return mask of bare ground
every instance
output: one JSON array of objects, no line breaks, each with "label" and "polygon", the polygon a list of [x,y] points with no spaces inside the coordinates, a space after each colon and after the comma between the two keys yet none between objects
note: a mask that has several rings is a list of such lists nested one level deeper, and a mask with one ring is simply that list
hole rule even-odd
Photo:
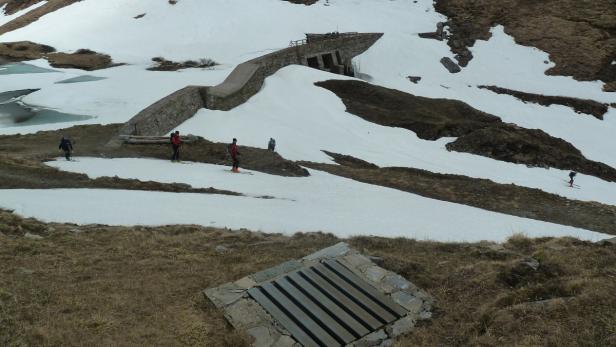
[{"label": "bare ground", "polygon": [[[39,132],[35,134],[0,136],[0,151],[16,158],[42,161],[61,156],[62,152],[58,150],[59,141],[63,135],[69,136],[73,141],[75,150],[74,155],[79,156],[89,156],[111,158],[145,158],[170,159],[172,152],[170,145],[132,145],[108,146],[110,140],[116,137],[121,124],[104,125],[95,125],[77,126],[62,130]],[[241,167],[248,169],[284,176],[307,176],[308,172],[295,163],[265,149],[239,146]],[[181,160],[224,165],[232,165],[227,153],[227,144],[215,143],[202,139],[191,143],[184,144],[181,151]]]},{"label": "bare ground", "polygon": [[[220,312],[204,298],[200,291],[310,253],[340,241],[333,236],[320,233],[297,234],[292,237],[270,234],[214,229],[194,226],[134,227],[80,226],[61,224],[47,224],[0,211],[0,313],[0,346],[165,345],[246,346],[250,340],[242,333],[231,329]],[[616,246],[594,244],[571,239],[530,239],[515,237],[502,246],[490,243],[452,244],[366,237],[347,240],[364,254],[382,258],[381,265],[404,276],[434,296],[437,302],[433,319],[416,328],[413,333],[396,341],[396,346],[502,346],[525,345],[560,346],[616,346]],[[43,236],[40,241],[23,236],[26,232]],[[227,252],[215,251],[218,244],[227,247]]]},{"label": "bare ground", "polygon": [[505,123],[497,116],[485,113],[457,100],[424,98],[396,90],[357,81],[329,80],[315,84],[335,93],[344,103],[348,112],[376,124],[403,128],[413,131],[422,139],[433,140],[443,137],[458,137],[454,142],[447,144],[447,149],[462,152],[466,152],[484,156],[498,160],[534,166],[572,170],[597,177],[609,181],[616,182],[616,169],[605,164],[587,159],[574,145],[560,138],[554,137],[539,129],[526,129],[510,123]]},{"label": "bare ground", "polygon": [[435,9],[449,18],[448,23],[452,34],[449,38],[449,45],[463,67],[473,58],[468,48],[474,45],[476,40],[487,40],[490,36],[490,29],[497,24],[503,25],[506,33],[513,36],[517,43],[538,48],[550,54],[550,59],[556,63],[555,67],[547,71],[548,74],[572,76],[579,80],[603,80],[605,91],[616,91],[616,66],[611,64],[616,56],[616,7],[612,0],[581,1],[577,0],[551,0],[539,1],[517,0],[436,0]]},{"label": "bare ground", "polygon": [[[45,15],[82,0],[48,0],[47,3],[38,8],[31,11],[1,26],[0,27],[0,35],[26,26],[36,21]],[[32,0],[23,1],[19,0],[9,0],[5,1],[10,5],[13,3],[20,5],[23,3],[29,4],[33,4],[40,1]]]}]

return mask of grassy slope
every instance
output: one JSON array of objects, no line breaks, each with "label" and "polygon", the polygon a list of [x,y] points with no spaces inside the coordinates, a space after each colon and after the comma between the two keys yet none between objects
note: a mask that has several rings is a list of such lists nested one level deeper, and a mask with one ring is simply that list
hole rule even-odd
[{"label": "grassy slope", "polygon": [[[298,234],[292,237],[254,233],[246,231],[235,232],[190,226],[175,226],[152,228],[127,228],[96,226],[49,225],[32,220],[24,220],[7,212],[0,211],[0,320],[0,345],[182,345],[241,346],[249,342],[245,336],[229,328],[222,314],[203,298],[200,291],[309,253],[340,241],[330,234]],[[518,236],[502,246],[491,244],[449,244],[397,239],[362,237],[349,240],[352,245],[366,254],[382,257],[384,267],[401,274],[432,294],[437,300],[434,318],[416,329],[414,333],[397,341],[398,346],[464,345],[616,345],[616,248],[567,239],[528,239]],[[530,256],[541,263],[536,271],[520,263]],[[41,240],[32,240],[22,236],[26,231],[46,236]],[[225,245],[230,251],[221,254],[215,250],[217,245]],[[84,231],[76,234],[72,229]]]}]

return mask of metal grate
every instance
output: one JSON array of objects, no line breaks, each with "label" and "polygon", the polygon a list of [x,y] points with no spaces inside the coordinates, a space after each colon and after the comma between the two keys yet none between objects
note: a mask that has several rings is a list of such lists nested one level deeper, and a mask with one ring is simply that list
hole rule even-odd
[{"label": "metal grate", "polygon": [[364,281],[336,260],[330,260],[309,268],[299,270],[277,280],[252,288],[247,293],[262,306],[304,346],[342,346],[354,341],[404,316],[407,311]]}]

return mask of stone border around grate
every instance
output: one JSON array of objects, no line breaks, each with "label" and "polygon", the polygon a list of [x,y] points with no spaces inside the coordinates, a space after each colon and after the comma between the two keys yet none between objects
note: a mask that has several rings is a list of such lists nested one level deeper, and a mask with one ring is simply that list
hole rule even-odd
[{"label": "stone border around grate", "polygon": [[248,289],[273,281],[299,269],[316,265],[326,260],[337,260],[362,279],[390,298],[406,310],[407,314],[401,318],[349,344],[348,346],[361,347],[381,347],[392,346],[395,337],[411,332],[418,320],[430,319],[432,315],[431,310],[434,301],[431,296],[401,276],[376,265],[372,260],[351,248],[346,243],[342,242],[323,249],[298,260],[292,260],[245,277],[234,282],[229,282],[218,287],[206,289],[203,294],[217,307],[223,310],[226,318],[234,328],[245,331],[254,338],[253,346],[258,347],[274,346],[279,347],[290,347],[301,346],[284,327],[277,323],[264,308],[248,295]]}]

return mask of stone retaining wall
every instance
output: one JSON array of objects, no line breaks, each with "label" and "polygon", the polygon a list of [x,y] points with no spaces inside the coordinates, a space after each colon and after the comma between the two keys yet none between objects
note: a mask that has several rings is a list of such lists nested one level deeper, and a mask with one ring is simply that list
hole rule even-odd
[{"label": "stone retaining wall", "polygon": [[248,61],[237,66],[226,79],[223,83],[214,87],[189,86],[166,97],[145,109],[127,122],[121,131],[121,135],[144,135],[151,136],[164,135],[191,117],[201,108],[205,108],[217,110],[229,110],[244,103],[261,89],[265,79],[284,67],[292,64],[308,65],[308,58],[317,58],[320,68],[324,68],[323,55],[329,55],[332,59],[330,71],[340,73],[352,70],[352,59],[372,46],[383,34],[379,33],[366,33],[340,34],[331,38],[320,40],[310,40],[305,44],[280,50]]},{"label": "stone retaining wall", "polygon": [[120,132],[123,135],[136,135],[149,136],[164,135],[170,132],[177,126],[193,116],[197,111],[205,106],[203,101],[204,99],[201,94],[203,87],[193,86],[188,86],[171,94],[148,107],[124,124]]}]

